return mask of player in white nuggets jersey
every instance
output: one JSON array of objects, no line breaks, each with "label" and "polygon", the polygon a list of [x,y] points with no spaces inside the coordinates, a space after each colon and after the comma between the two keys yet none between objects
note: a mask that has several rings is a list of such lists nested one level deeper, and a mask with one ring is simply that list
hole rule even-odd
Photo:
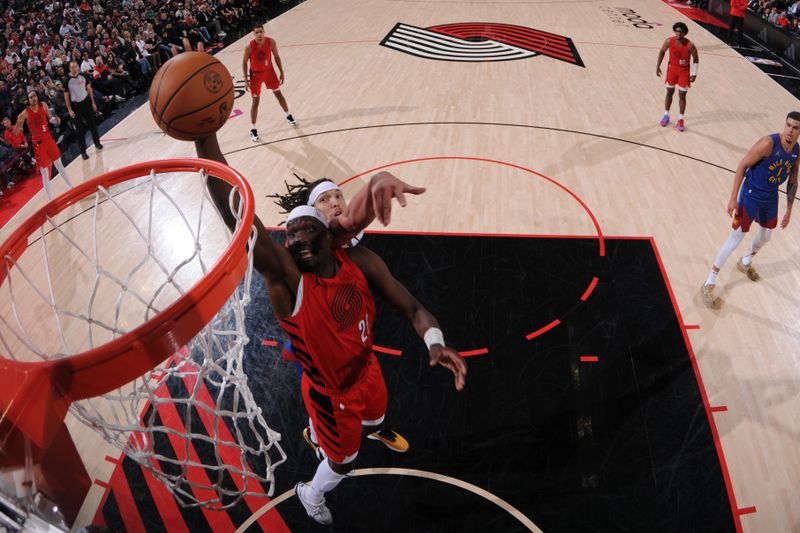
[{"label": "player in white nuggets jersey", "polygon": [[771,231],[777,226],[779,190],[780,185],[787,181],[787,207],[780,224],[782,229],[788,226],[797,189],[800,124],[800,112],[790,112],[787,116],[783,132],[765,136],[755,143],[738,165],[734,179],[732,192],[727,208],[728,214],[733,216],[733,231],[719,252],[706,283],[702,287],[704,300],[707,306],[716,307],[719,301],[713,294],[717,275],[727,258],[740,243],[753,222],[757,222],[761,227],[753,241],[747,254],[737,262],[737,269],[746,274],[750,280],[757,281],[759,276],[752,264],[752,257],[771,239]]}]

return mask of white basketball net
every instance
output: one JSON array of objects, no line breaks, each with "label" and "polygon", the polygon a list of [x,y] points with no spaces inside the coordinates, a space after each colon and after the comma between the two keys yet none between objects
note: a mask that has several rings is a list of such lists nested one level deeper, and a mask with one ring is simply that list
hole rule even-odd
[{"label": "white basketball net", "polygon": [[[2,258],[6,278],[0,289],[0,346],[8,356],[21,361],[66,357],[105,344],[153,318],[204,276],[230,242],[230,235],[207,192],[204,173],[152,173],[107,189],[100,186],[90,197],[48,219],[20,259]],[[243,366],[246,337],[244,321],[252,270],[252,259],[242,282],[215,317],[185,347],[161,365],[111,393],[72,404],[71,413],[162,481],[182,505],[223,509],[234,505],[245,495],[272,496],[275,468],[287,458],[279,443],[280,435],[268,426],[250,390]]]}]

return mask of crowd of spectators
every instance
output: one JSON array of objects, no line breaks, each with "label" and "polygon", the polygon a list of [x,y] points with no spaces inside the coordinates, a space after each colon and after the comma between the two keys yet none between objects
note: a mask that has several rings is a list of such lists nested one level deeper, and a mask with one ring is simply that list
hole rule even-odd
[{"label": "crowd of spectators", "polygon": [[773,25],[790,32],[796,37],[800,37],[800,0],[750,0],[748,3],[748,10],[755,14],[759,15]]},{"label": "crowd of spectators", "polygon": [[133,95],[146,92],[153,75],[170,57],[187,49],[210,51],[247,33],[257,20],[265,21],[265,8],[260,0],[56,0],[47,1],[0,0],[0,120],[4,125],[0,149],[0,180],[7,184],[12,180],[13,165],[21,159],[30,144],[12,146],[8,124],[13,124],[27,104],[28,93],[33,90],[61,119],[61,126],[54,133],[55,139],[69,134],[71,125],[64,97],[64,89],[71,61],[76,61],[81,69],[91,80],[101,120]]}]

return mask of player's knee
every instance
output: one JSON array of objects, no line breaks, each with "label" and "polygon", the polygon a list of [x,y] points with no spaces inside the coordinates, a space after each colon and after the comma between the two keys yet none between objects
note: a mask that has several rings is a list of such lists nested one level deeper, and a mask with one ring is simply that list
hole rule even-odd
[{"label": "player's knee", "polygon": [[354,460],[346,463],[341,463],[335,462],[328,458],[328,463],[331,469],[336,473],[340,475],[346,475],[354,469]]}]

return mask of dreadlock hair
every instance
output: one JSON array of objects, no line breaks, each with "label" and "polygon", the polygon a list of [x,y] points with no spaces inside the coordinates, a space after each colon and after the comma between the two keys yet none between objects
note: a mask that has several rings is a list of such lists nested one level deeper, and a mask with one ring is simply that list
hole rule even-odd
[{"label": "dreadlock hair", "polygon": [[268,195],[267,197],[275,199],[274,203],[282,209],[282,213],[287,214],[296,207],[307,204],[311,192],[315,186],[325,181],[333,181],[327,178],[324,178],[313,181],[309,181],[301,177],[293,172],[294,177],[301,183],[290,184],[284,180],[287,192],[283,194]]}]

